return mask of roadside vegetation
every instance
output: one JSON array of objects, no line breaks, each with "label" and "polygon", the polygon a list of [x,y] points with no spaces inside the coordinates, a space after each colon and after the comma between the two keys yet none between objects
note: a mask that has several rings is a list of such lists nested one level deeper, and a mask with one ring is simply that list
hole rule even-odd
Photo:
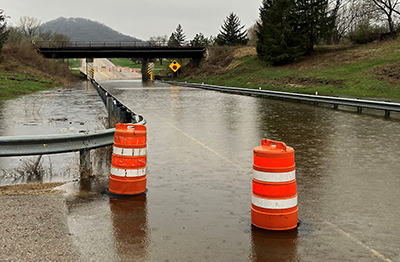
[{"label": "roadside vegetation", "polygon": [[[386,5],[384,0],[336,1],[318,0],[314,1],[294,0],[271,0],[261,2],[258,21],[244,33],[244,29],[236,15],[232,13],[227,16],[216,38],[201,38],[205,40],[199,45],[208,46],[207,57],[200,68],[192,67],[187,60],[178,60],[183,67],[178,71],[179,81],[203,83],[237,87],[257,88],[281,91],[328,95],[340,95],[360,97],[400,98],[400,43],[398,39],[400,11],[396,9],[400,0],[392,0],[393,5]],[[182,26],[178,25],[168,41],[168,46],[187,46]],[[172,80],[172,71],[167,68],[157,77]],[[188,45],[196,46],[191,40]]]},{"label": "roadside vegetation", "polygon": [[[267,65],[258,59],[255,47],[210,47],[209,55],[200,68],[193,68],[188,64],[181,69],[178,81],[182,81],[239,87],[281,91],[313,94],[317,92],[321,95],[336,95],[360,97],[371,97],[400,98],[400,40],[396,39],[362,45],[317,46],[311,55],[303,57],[295,63],[279,66],[273,66]],[[167,67],[163,72],[163,78],[170,79],[172,72]],[[181,61],[187,63],[189,61]]]},{"label": "roadside vegetation", "polygon": [[81,79],[79,75],[72,74],[66,62],[43,58],[30,43],[15,44],[5,44],[2,50],[2,61],[0,64],[0,99],[6,99],[13,98],[17,96],[51,88],[72,85]]},{"label": "roadside vegetation", "polygon": [[[3,10],[0,9],[0,81],[0,100],[12,98],[22,95],[59,86],[68,86],[80,80],[79,74],[73,74],[69,69],[69,63],[60,60],[46,59],[38,53],[31,42],[38,39],[40,22],[32,18],[26,17],[21,18],[21,23],[19,27],[15,27],[7,28],[6,17]],[[67,40],[66,38],[57,33],[47,32],[39,32],[42,37]]]},{"label": "roadside vegetation", "polygon": [[[348,1],[338,0],[263,0],[259,8],[259,16],[255,18],[256,22],[246,29],[236,14],[232,12],[223,20],[218,35],[206,37],[201,31],[191,40],[187,40],[183,25],[179,23],[171,35],[151,36],[147,43],[154,46],[182,47],[180,46],[207,47],[207,57],[198,68],[184,59],[177,59],[182,67],[175,76],[168,67],[172,60],[155,60],[155,77],[169,79],[178,77],[179,80],[231,86],[265,89],[326,95],[340,95],[364,97],[400,98],[400,73],[398,69],[400,64],[398,32],[400,32],[400,0],[352,0]],[[71,73],[62,73],[69,66],[58,61],[47,61],[45,67],[40,58],[25,59],[23,53],[30,49],[18,48],[31,41],[70,41],[68,36],[41,28],[41,23],[36,18],[22,17],[19,24],[13,27],[6,27],[7,16],[0,8],[0,47],[5,42],[3,50],[3,61],[0,65],[0,77],[8,88],[1,96],[8,97],[24,93],[26,82],[29,78],[31,90],[60,85],[65,85]],[[111,59],[115,64],[124,67],[141,68],[140,60],[133,59]],[[66,19],[58,19],[57,23],[62,23]],[[18,49],[19,54],[14,53]]]},{"label": "roadside vegetation", "polygon": [[[127,67],[132,68],[141,69],[142,65],[141,61],[139,60],[124,58],[112,58],[111,61],[116,65],[122,67]],[[162,61],[162,65],[159,59],[155,59],[157,60],[153,61],[155,68],[155,74],[157,74],[166,66],[164,65],[168,65],[174,60],[168,59],[163,59]]]}]

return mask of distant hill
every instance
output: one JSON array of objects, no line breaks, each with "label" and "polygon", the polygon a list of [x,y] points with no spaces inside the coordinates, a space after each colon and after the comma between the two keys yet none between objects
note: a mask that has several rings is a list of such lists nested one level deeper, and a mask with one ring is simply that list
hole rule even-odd
[{"label": "distant hill", "polygon": [[103,24],[98,22],[83,18],[70,18],[60,17],[45,23],[41,25],[41,30],[46,31],[50,30],[54,32],[63,34],[68,36],[73,41],[140,41],[142,40],[126,35],[122,34]]}]

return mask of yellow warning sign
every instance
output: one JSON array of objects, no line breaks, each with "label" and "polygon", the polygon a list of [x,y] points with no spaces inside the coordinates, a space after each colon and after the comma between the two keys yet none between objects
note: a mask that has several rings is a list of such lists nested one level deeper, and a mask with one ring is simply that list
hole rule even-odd
[{"label": "yellow warning sign", "polygon": [[175,72],[181,67],[179,63],[175,60],[168,66]]},{"label": "yellow warning sign", "polygon": [[153,80],[153,70],[152,72],[151,68],[148,68],[149,79],[152,80]]}]

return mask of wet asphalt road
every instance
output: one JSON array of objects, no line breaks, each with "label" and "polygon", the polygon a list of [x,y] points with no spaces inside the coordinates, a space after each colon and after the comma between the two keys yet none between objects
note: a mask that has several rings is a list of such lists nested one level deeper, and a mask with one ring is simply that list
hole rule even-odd
[{"label": "wet asphalt road", "polygon": [[[400,164],[398,146],[400,142],[400,122],[394,115],[390,120],[364,111],[363,116],[346,109],[339,111],[309,105],[228,94],[156,83],[145,85],[134,81],[102,82],[101,84],[109,91],[135,112],[144,116],[147,121],[148,135],[148,191],[145,196],[128,200],[111,200],[101,195],[94,196],[75,202],[69,201],[68,224],[76,245],[81,247],[83,260],[138,261],[400,261],[399,209],[400,193],[398,189]],[[252,162],[252,149],[260,144],[262,138],[284,141],[295,149],[298,187],[300,224],[296,230],[285,232],[270,232],[252,227],[250,221]]]},{"label": "wet asphalt road", "polygon": [[[400,261],[400,210],[399,171],[400,117],[394,113],[389,120],[367,109],[360,115],[349,109],[334,110],[310,105],[228,94],[156,83],[145,85],[138,81],[111,81],[100,83],[133,111],[144,116],[147,121],[148,135],[148,193],[132,199],[111,199],[100,193],[108,187],[108,171],[96,171],[96,178],[90,183],[70,182],[61,188],[67,191],[66,195],[2,197],[3,209],[2,229],[10,228],[17,233],[13,238],[7,238],[7,232],[3,230],[1,237],[7,240],[3,257],[13,261],[11,243],[17,243],[19,257],[34,261],[37,256],[50,261],[83,261]],[[270,232],[252,227],[250,221],[252,165],[252,149],[259,145],[262,138],[282,141],[295,149],[300,223],[298,229],[285,232]],[[27,254],[26,250],[34,250],[34,255]]]}]

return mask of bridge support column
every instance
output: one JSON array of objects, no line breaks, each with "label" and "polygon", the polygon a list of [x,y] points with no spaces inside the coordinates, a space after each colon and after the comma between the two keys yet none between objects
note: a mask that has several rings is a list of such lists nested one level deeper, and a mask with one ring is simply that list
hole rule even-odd
[{"label": "bridge support column", "polygon": [[94,58],[86,58],[86,71],[87,79],[90,80],[94,79]]},{"label": "bridge support column", "polygon": [[148,60],[147,58],[143,58],[142,61],[142,70],[141,68],[142,76],[142,80],[143,82],[147,82],[149,80],[148,69]]}]

